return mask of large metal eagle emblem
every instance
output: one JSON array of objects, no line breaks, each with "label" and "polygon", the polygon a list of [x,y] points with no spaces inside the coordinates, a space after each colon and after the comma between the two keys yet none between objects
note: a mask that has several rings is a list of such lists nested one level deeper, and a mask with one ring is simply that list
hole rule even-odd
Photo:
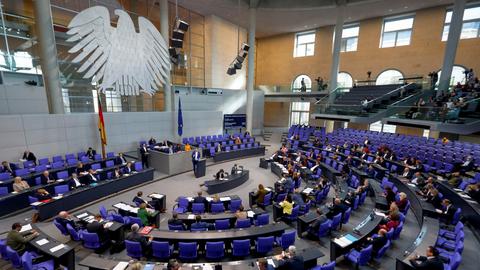
[{"label": "large metal eagle emblem", "polygon": [[170,62],[167,44],[154,25],[144,17],[138,17],[138,26],[139,30],[137,34],[133,21],[125,11],[117,9],[113,12],[119,17],[116,28],[111,26],[109,12],[107,8],[100,6],[95,6],[84,10],[75,16],[68,25],[69,30],[67,34],[71,36],[66,41],[71,42],[77,42],[69,51],[69,53],[78,54],[71,62],[76,63],[83,62],[77,72],[84,73],[83,78],[93,78],[92,82],[96,83],[101,91],[112,88],[122,95],[140,95],[140,90],[152,96],[157,90],[159,86],[164,86],[170,73]]}]

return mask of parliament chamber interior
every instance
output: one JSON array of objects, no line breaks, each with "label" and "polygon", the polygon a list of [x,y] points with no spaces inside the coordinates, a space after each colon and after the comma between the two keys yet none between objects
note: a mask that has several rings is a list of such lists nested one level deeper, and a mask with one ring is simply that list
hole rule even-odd
[{"label": "parliament chamber interior", "polygon": [[288,270],[381,269],[412,270],[477,270],[480,239],[480,1],[459,0],[103,0],[0,0],[0,269],[205,270],[283,269]]}]

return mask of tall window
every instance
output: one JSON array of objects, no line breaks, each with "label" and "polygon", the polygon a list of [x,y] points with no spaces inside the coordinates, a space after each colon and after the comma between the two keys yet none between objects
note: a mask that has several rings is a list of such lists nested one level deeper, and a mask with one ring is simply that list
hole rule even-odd
[{"label": "tall window", "polygon": [[414,20],[414,16],[406,16],[408,17],[392,18],[387,18],[384,20],[382,37],[381,40],[380,47],[383,48],[402,46],[410,45],[410,42],[413,25]]},{"label": "tall window", "polygon": [[359,30],[359,25],[357,24],[355,25],[346,26],[343,28],[342,35],[341,48],[341,52],[347,52],[356,51],[357,49]]},{"label": "tall window", "polygon": [[302,124],[307,124],[309,123],[310,103],[308,102],[292,102],[291,105],[291,125]]},{"label": "tall window", "polygon": [[[466,8],[464,12],[462,29],[460,39],[465,39],[476,38],[480,37],[480,6],[476,6],[474,7]],[[444,29],[443,30],[442,41],[446,41],[448,38],[449,29],[453,12],[450,9],[446,14]]]},{"label": "tall window", "polygon": [[[466,69],[464,67],[455,65],[453,67],[450,79],[450,85],[456,85],[459,81],[461,84],[465,84],[466,80],[465,73]],[[442,73],[441,69],[438,73],[438,76],[440,79],[441,75],[441,71]],[[438,86],[438,81],[437,84]]]},{"label": "tall window", "polygon": [[372,122],[369,126],[369,130],[371,131],[384,132],[395,133],[396,129],[396,125],[382,124],[381,120],[373,123]]},{"label": "tall window", "polygon": [[297,33],[295,37],[294,57],[314,56],[315,38],[315,32],[313,31],[314,32],[309,32]]},{"label": "tall window", "polygon": [[302,79],[305,85],[306,91],[307,92],[311,92],[312,81],[311,80],[307,75],[300,75],[296,77],[292,84],[292,91],[295,92],[300,92],[302,88]]},{"label": "tall window", "polygon": [[348,73],[344,72],[339,72],[337,76],[337,83],[338,87],[345,87],[349,88],[353,86],[353,80],[352,76]]},{"label": "tall window", "polygon": [[390,70],[386,70],[379,74],[376,80],[376,85],[398,84],[401,83],[400,79],[402,79],[404,77],[402,73],[400,71],[391,69]]}]

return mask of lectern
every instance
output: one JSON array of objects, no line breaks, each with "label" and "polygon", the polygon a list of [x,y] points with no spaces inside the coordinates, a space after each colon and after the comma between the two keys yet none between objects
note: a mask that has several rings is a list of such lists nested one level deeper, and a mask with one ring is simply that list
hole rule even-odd
[{"label": "lectern", "polygon": [[198,178],[205,176],[206,172],[206,159],[204,158],[200,158],[202,159],[199,159],[196,171],[194,172],[197,179]]}]

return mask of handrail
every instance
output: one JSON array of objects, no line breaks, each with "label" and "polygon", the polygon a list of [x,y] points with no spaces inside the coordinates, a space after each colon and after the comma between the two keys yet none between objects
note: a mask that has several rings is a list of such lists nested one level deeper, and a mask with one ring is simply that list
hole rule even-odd
[{"label": "handrail", "polygon": [[334,90],[330,92],[326,95],[315,102],[315,105],[317,105],[326,98],[327,98],[331,95],[335,93],[341,89],[352,89],[348,87],[338,86]]},{"label": "handrail", "polygon": [[410,85],[415,84],[413,83],[409,83],[405,85],[403,85],[395,89],[372,100],[367,102],[365,105],[368,105],[380,99],[381,99],[386,96],[405,88]]}]

